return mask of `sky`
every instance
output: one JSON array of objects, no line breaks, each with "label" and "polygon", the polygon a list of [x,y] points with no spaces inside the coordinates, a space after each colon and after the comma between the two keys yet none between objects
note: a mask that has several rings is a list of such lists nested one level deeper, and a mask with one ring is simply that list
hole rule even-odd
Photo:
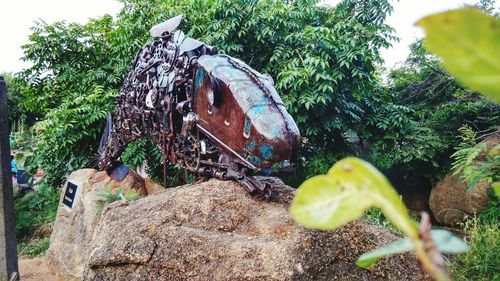
[{"label": "sky", "polygon": [[[21,46],[27,43],[30,29],[34,22],[40,19],[48,23],[64,20],[71,22],[85,23],[89,18],[93,18],[108,14],[115,16],[123,5],[114,0],[16,0],[14,1],[2,1],[1,5],[0,26],[0,72],[17,72],[31,65],[27,62],[21,62],[22,53]],[[466,4],[472,5],[479,0],[403,0],[397,1],[393,0],[394,12],[388,19],[388,23],[395,29],[400,42],[393,43],[393,47],[382,51],[382,55],[385,61],[385,67],[390,68],[405,60],[409,52],[409,44],[423,36],[423,32],[414,25],[417,20],[426,15],[462,6]],[[333,4],[340,2],[337,0],[327,0],[323,1]],[[500,3],[496,5],[500,7]]]}]

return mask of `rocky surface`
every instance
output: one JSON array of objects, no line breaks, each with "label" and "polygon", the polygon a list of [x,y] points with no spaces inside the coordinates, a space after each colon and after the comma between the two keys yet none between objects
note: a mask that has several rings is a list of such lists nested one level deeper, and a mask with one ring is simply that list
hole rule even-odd
[{"label": "rocky surface", "polygon": [[99,221],[102,208],[98,205],[102,198],[98,195],[103,192],[116,191],[120,186],[124,191],[137,188],[143,196],[147,194],[144,180],[132,170],[122,182],[117,182],[112,179],[104,172],[99,172],[93,169],[84,169],[73,172],[67,180],[77,185],[79,189],[77,198],[72,209],[66,208],[61,204],[64,194],[62,191],[56,220],[52,231],[50,246],[45,256],[47,263],[54,271],[74,278],[81,279],[86,262],[90,253],[92,237],[96,226]]},{"label": "rocky surface", "polygon": [[162,185],[158,184],[149,178],[146,178],[144,179],[145,183],[145,187],[148,195],[154,194],[165,190],[165,189]]},{"label": "rocky surface", "polygon": [[294,223],[288,213],[289,204],[293,196],[293,190],[277,180],[277,202],[258,201],[251,197],[236,182],[211,180],[207,182],[167,190],[127,204],[116,202],[106,208],[93,236],[90,255],[84,273],[84,280],[377,280],[428,280],[412,254],[398,255],[383,259],[368,270],[359,269],[354,263],[361,254],[379,247],[399,238],[388,230],[369,225],[361,221],[354,222],[333,232],[307,230]]},{"label": "rocky surface", "polygon": [[487,207],[488,199],[488,191],[490,187],[489,183],[483,180],[479,181],[470,191],[467,191],[468,184],[464,182],[456,175],[449,175],[444,179],[437,183],[433,189],[429,201],[429,205],[435,219],[440,223],[447,226],[456,226],[470,216],[479,213]]},{"label": "rocky surface", "polygon": [[44,258],[36,258],[32,259],[19,259],[19,266],[20,280],[25,281],[40,281],[44,280],[49,281],[76,281],[81,280],[81,277],[79,278],[72,276],[66,276],[62,273],[53,271],[48,267]]}]

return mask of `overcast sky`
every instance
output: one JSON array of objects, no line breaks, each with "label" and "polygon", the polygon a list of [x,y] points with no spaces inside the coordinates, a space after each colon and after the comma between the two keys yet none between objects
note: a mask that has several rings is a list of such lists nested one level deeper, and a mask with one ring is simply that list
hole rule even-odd
[{"label": "overcast sky", "polygon": [[[27,43],[27,38],[30,33],[30,28],[37,19],[41,19],[49,23],[62,20],[81,23],[85,23],[89,17],[96,17],[106,14],[116,15],[122,5],[114,0],[13,0],[1,2],[0,27],[0,72],[17,72],[24,68],[29,67],[29,63],[19,61],[22,54],[21,45]],[[394,12],[387,22],[396,29],[396,34],[402,40],[389,49],[381,51],[386,62],[385,66],[390,67],[405,59],[409,52],[408,45],[424,34],[413,24],[420,18],[429,14],[462,6],[466,4],[473,4],[479,1],[465,0],[402,0],[398,2],[393,0]],[[326,0],[325,2],[337,3],[337,0]]]}]

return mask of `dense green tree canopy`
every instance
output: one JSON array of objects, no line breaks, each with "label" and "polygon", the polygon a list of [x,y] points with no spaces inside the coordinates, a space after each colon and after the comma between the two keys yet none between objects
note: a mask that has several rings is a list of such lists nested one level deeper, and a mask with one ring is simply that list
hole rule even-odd
[{"label": "dense green tree canopy", "polygon": [[379,91],[375,98],[384,99],[385,106],[369,114],[369,126],[365,132],[370,139],[373,146],[372,160],[382,167],[402,166],[414,173],[426,173],[432,179],[448,171],[451,162],[450,156],[461,140],[459,136],[459,128],[465,125],[472,127],[479,136],[486,135],[499,129],[500,123],[500,106],[488,99],[462,85],[441,67],[439,59],[427,52],[420,40],[411,45],[411,54],[401,67],[391,70],[389,74],[389,84],[385,91]]}]

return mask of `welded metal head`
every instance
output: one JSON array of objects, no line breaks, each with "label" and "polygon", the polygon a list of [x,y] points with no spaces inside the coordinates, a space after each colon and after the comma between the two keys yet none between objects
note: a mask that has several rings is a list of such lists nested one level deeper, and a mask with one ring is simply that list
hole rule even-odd
[{"label": "welded metal head", "polygon": [[180,24],[184,16],[183,14],[178,15],[178,16],[171,18],[164,22],[156,25],[151,28],[150,31],[150,35],[153,37],[161,37],[165,32],[169,32],[170,33],[177,28]]}]

